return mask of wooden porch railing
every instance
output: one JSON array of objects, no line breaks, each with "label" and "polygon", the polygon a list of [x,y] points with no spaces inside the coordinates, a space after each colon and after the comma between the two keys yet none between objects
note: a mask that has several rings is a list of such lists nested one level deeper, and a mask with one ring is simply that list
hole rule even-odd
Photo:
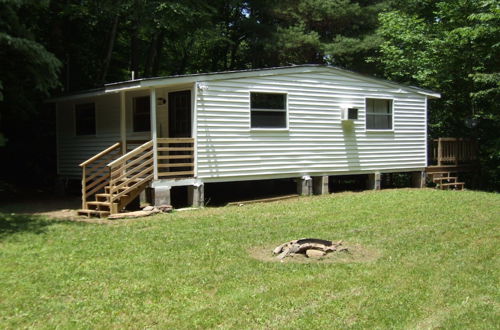
[{"label": "wooden porch railing", "polygon": [[158,138],[157,140],[158,148],[157,146],[158,156],[158,179],[167,179],[177,177],[190,177],[194,175],[194,138]]},{"label": "wooden porch railing", "polygon": [[118,142],[78,165],[82,168],[82,208],[86,208],[86,201],[91,197],[103,189],[108,184],[110,176],[106,166],[109,162],[121,156],[121,143]]},{"label": "wooden porch railing", "polygon": [[478,147],[476,141],[470,139],[456,138],[439,138],[432,141],[431,150],[431,160],[439,166],[444,165],[456,165],[472,163],[477,160],[477,153]]},{"label": "wooden porch railing", "polygon": [[[127,141],[127,153],[122,154],[122,145],[118,142],[80,164],[82,168],[82,209],[86,209],[87,204],[93,204],[110,205],[110,213],[116,213],[136,196],[138,191],[144,188],[154,177],[154,150],[153,141],[147,141],[139,145],[140,141]],[[169,179],[183,177],[190,177],[194,175],[194,138],[158,138],[157,145],[158,179]],[[87,203],[92,196],[102,198],[95,201]],[[136,147],[129,151],[129,147]]]},{"label": "wooden porch railing", "polygon": [[107,164],[110,179],[109,182],[109,201],[111,204],[119,202],[121,198],[126,195],[129,195],[140,187],[150,182],[153,178],[153,173],[154,169],[153,162],[153,141],[149,141],[127,153],[115,160]]}]

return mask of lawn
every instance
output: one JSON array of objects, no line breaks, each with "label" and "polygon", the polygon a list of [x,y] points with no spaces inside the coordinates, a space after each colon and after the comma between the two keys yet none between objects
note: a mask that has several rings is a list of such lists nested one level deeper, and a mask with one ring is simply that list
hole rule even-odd
[{"label": "lawn", "polygon": [[[75,222],[0,213],[0,327],[123,328],[374,328],[500,328],[499,259],[500,195],[480,192],[403,189],[309,197],[265,204],[214,208],[160,215],[142,219],[102,224]],[[249,253],[254,247],[271,246],[300,237],[313,237],[345,241],[376,252],[371,259],[348,262],[324,263],[264,262],[251,257]]]}]

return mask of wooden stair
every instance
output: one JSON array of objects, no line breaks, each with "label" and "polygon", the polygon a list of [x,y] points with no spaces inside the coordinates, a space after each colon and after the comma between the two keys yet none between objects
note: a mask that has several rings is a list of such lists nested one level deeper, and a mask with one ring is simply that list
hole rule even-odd
[{"label": "wooden stair", "polygon": [[83,169],[82,184],[82,209],[78,211],[78,214],[90,217],[105,217],[120,212],[142,192],[149,186],[153,178],[153,141],[149,141],[121,156],[115,157],[109,163],[101,159],[115,150],[121,145],[119,143],[109,148],[80,165]]},{"label": "wooden stair", "polygon": [[118,200],[111,202],[115,195],[131,188],[130,184],[134,184],[140,181],[138,180],[122,181],[128,183],[118,189],[117,188],[115,193],[109,193],[113,190],[113,186],[109,185],[104,188],[104,193],[95,194],[95,201],[87,201],[84,208],[78,211],[78,214],[91,217],[106,217],[122,210],[131,202],[149,185],[150,181],[144,183],[138,187],[131,189],[129,193],[120,196]]},{"label": "wooden stair", "polygon": [[464,188],[465,183],[463,182],[459,182],[457,176],[452,176],[453,172],[447,171],[443,172],[434,172],[430,173],[433,182],[436,183],[436,188],[443,190],[453,189],[456,190],[463,190]]},{"label": "wooden stair", "polygon": [[[144,141],[131,141],[124,146],[119,142],[115,144],[80,164],[82,171],[82,209],[78,211],[78,214],[87,216],[104,217],[120,212],[142,192],[153,180],[154,164],[154,154],[153,140],[139,144]],[[157,143],[157,166],[159,170],[157,174],[159,179],[168,179],[194,176],[194,138],[158,138]],[[136,148],[128,149],[132,144]]]}]

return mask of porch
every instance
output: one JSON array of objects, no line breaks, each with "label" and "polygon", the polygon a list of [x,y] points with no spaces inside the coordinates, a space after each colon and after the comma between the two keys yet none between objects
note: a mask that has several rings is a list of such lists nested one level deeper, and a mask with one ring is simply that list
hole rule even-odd
[{"label": "porch", "polygon": [[82,209],[79,214],[99,216],[105,216],[119,212],[140,195],[155,182],[176,182],[187,179],[193,179],[195,175],[195,134],[193,122],[196,92],[196,83],[178,84],[144,88],[130,88],[113,90],[115,103],[109,105],[119,109],[119,126],[119,141],[81,163],[82,175],[81,183],[82,189]]},{"label": "porch", "polygon": [[478,171],[478,146],[475,140],[463,138],[448,138],[440,138],[432,140],[430,146],[429,165],[425,171],[432,181],[441,189],[463,189],[466,182],[459,182],[459,176],[461,173]]},{"label": "porch", "polygon": [[89,159],[80,164],[82,171],[82,210],[78,213],[88,216],[92,215],[105,216],[119,212],[142,193],[153,181],[164,180],[179,180],[194,177],[194,138],[157,138],[131,148],[138,141],[129,141],[125,144],[118,142]]}]

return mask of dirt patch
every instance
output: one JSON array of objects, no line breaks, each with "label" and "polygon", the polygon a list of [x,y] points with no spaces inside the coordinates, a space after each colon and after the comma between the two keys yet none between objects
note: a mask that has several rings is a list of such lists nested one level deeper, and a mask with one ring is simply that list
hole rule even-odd
[{"label": "dirt patch", "polygon": [[247,251],[251,257],[258,260],[268,262],[299,263],[362,263],[376,261],[381,255],[379,251],[373,248],[364,247],[358,244],[343,243],[343,246],[349,248],[347,252],[330,253],[320,258],[308,258],[306,255],[298,254],[280,260],[273,253],[273,249],[279,244],[272,244],[264,246],[251,248]]}]

